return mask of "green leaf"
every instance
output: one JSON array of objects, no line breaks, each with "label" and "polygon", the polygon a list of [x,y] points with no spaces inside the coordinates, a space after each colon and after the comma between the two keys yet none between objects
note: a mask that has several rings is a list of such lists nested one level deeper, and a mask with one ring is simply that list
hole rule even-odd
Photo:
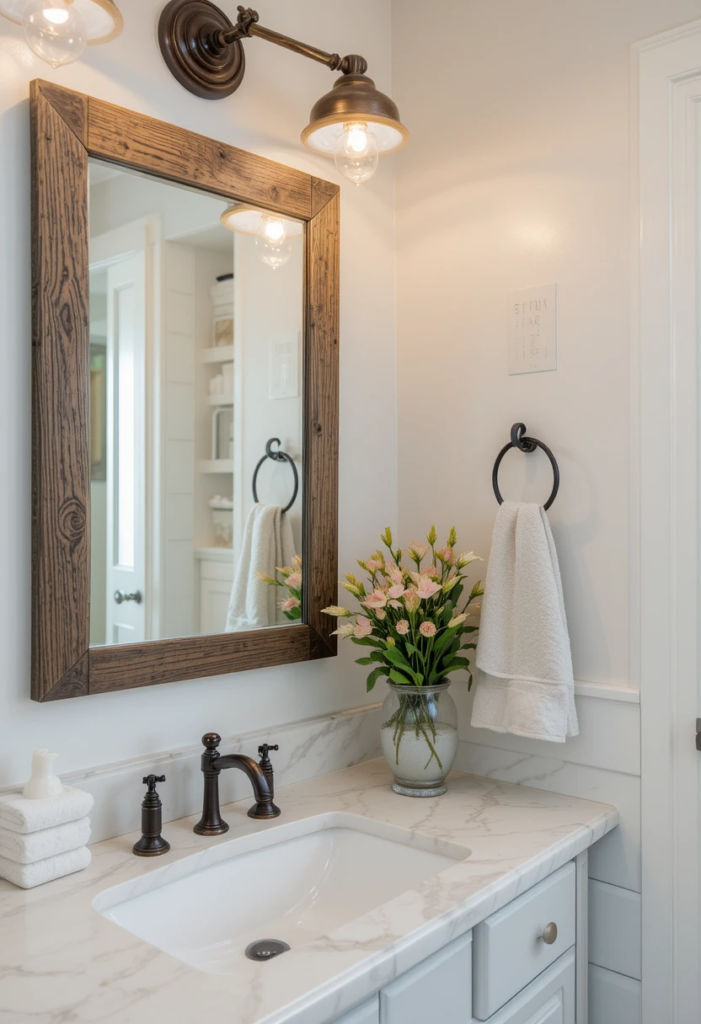
[{"label": "green leaf", "polygon": [[413,679],[409,679],[394,668],[389,671],[389,678],[394,682],[401,685],[414,685]]},{"label": "green leaf", "polygon": [[375,651],[369,656],[356,659],[356,664],[363,665],[369,665],[376,662],[384,662],[384,654],[380,651]]},{"label": "green leaf", "polygon": [[380,641],[372,639],[371,637],[367,637],[361,638],[351,637],[353,642],[359,645],[369,646],[382,649],[383,645]]},{"label": "green leaf", "polygon": [[380,676],[386,676],[389,674],[389,670],[385,667],[378,667],[367,677],[366,688],[368,693],[374,688],[375,684]]}]

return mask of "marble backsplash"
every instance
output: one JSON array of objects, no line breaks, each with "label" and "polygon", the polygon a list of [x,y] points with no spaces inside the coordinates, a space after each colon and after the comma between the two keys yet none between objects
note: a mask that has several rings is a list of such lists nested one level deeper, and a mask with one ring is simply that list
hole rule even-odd
[{"label": "marble backsplash", "polygon": [[[141,805],[145,789],[141,779],[151,773],[166,776],[166,781],[158,786],[163,805],[163,823],[169,822],[198,812],[202,807],[203,783],[200,767],[201,743],[190,746],[60,775],[63,782],[91,793],[96,801],[91,813],[92,844],[140,829]],[[277,786],[289,785],[352,766],[380,755],[380,704],[222,738],[221,753],[244,753],[256,758],[259,744],[266,742],[279,744],[280,750],[272,755]],[[252,796],[250,783],[240,770],[227,770],[220,774],[220,798],[222,804]],[[10,787],[0,792],[15,792],[18,787]]]}]

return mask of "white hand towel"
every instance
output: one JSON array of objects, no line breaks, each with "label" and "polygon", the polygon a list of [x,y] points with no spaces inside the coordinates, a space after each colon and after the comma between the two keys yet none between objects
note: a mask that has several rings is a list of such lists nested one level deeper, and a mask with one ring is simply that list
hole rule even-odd
[{"label": "white hand towel", "polygon": [[0,827],[23,834],[30,833],[80,819],[88,815],[94,801],[92,795],[65,785],[62,793],[52,797],[37,799],[27,799],[19,793],[0,795]]},{"label": "white hand towel", "polygon": [[91,852],[86,846],[81,848],[50,857],[32,864],[18,864],[10,860],[0,857],[0,877],[4,878],[20,888],[28,889],[78,871],[85,869],[91,863]]},{"label": "white hand towel", "polygon": [[255,504],[250,512],[245,526],[243,542],[235,574],[227,616],[226,632],[260,628],[286,621],[277,607],[286,592],[259,579],[257,573],[263,573],[277,580],[276,568],[290,565],[295,553],[291,525],[288,517],[279,506],[270,506]]},{"label": "white hand towel", "polygon": [[21,864],[29,864],[79,848],[88,844],[90,836],[90,819],[85,817],[76,821],[37,831],[25,835],[0,827],[0,857]]},{"label": "white hand towel", "polygon": [[475,693],[472,716],[472,726],[536,739],[560,742],[579,733],[574,698],[574,683],[571,653],[557,553],[545,509],[537,505],[503,502],[496,517],[483,601],[476,664],[481,673]]}]

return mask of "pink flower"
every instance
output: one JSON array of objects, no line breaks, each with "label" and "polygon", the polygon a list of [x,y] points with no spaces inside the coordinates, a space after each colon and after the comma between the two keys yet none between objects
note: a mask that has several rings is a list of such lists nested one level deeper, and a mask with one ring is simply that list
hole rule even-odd
[{"label": "pink flower", "polygon": [[425,637],[429,638],[435,636],[437,630],[435,624],[428,621],[426,621],[421,624],[419,628],[419,632]]},{"label": "pink flower", "polygon": [[299,607],[299,601],[296,597],[291,597],[280,604],[283,611],[290,611],[295,608]]},{"label": "pink flower", "polygon": [[378,608],[375,613],[378,620],[383,621],[386,617],[386,611],[382,608]]},{"label": "pink flower", "polygon": [[405,635],[409,632],[410,625],[407,619],[402,619],[397,622],[395,629],[401,635]]},{"label": "pink flower", "polygon": [[402,609],[403,607],[400,601],[396,600],[390,600],[388,603],[389,606],[395,609]]},{"label": "pink flower", "polygon": [[368,571],[374,573],[382,569],[383,563],[376,559],[371,559],[367,560],[365,564]]},{"label": "pink flower", "polygon": [[435,577],[439,577],[440,573],[438,569],[434,565],[427,567],[423,567],[421,570],[421,574],[425,576]]},{"label": "pink flower", "polygon": [[453,563],[454,557],[454,552],[450,546],[446,546],[437,552],[438,557],[445,563],[449,565]]},{"label": "pink flower", "polygon": [[412,542],[409,546],[409,553],[412,558],[420,562],[428,550],[428,546],[416,542]]},{"label": "pink flower", "polygon": [[402,583],[400,583],[392,586],[388,591],[388,597],[395,600],[403,596],[405,589]]},{"label": "pink flower", "polygon": [[387,599],[384,593],[380,589],[375,589],[361,604],[367,608],[374,610],[380,608],[384,608],[387,602]]},{"label": "pink flower", "polygon": [[425,600],[429,599],[442,589],[440,585],[428,577],[420,576],[418,582],[417,589],[417,593],[420,599]]},{"label": "pink flower", "polygon": [[387,563],[385,567],[385,573],[393,586],[395,586],[403,584],[403,572],[393,563]]},{"label": "pink flower", "polygon": [[416,590],[412,589],[411,590],[407,590],[403,596],[404,604],[406,608],[409,612],[413,612],[417,610],[420,604],[420,598]]},{"label": "pink flower", "polygon": [[287,586],[291,588],[297,590],[301,588],[302,582],[302,573],[298,571],[293,573],[288,576],[285,582]]},{"label": "pink flower", "polygon": [[357,623],[354,632],[354,636],[359,639],[369,636],[372,632],[372,624],[370,620],[362,616],[358,616]]}]

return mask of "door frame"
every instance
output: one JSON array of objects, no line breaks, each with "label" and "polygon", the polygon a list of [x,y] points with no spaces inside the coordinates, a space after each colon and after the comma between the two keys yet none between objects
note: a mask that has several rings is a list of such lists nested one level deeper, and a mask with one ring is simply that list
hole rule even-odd
[{"label": "door frame", "polygon": [[699,711],[698,443],[699,249],[698,193],[701,170],[701,20],[636,44],[632,49],[632,296],[631,543],[632,673],[639,678],[641,694],[642,930],[642,988],[643,1024],[697,1024],[701,1006],[699,916],[699,755],[695,749],[695,720]]},{"label": "door frame", "polygon": [[[144,596],[146,637],[160,637],[162,608],[164,549],[162,515],[163,504],[162,487],[155,482],[163,480],[161,440],[164,415],[161,383],[163,359],[161,264],[162,222],[159,215],[151,214],[91,237],[89,269],[106,269],[132,255],[143,254],[146,310],[145,363],[145,425],[146,429],[145,460],[145,565]],[[159,533],[159,544],[155,543],[155,532]]]}]

